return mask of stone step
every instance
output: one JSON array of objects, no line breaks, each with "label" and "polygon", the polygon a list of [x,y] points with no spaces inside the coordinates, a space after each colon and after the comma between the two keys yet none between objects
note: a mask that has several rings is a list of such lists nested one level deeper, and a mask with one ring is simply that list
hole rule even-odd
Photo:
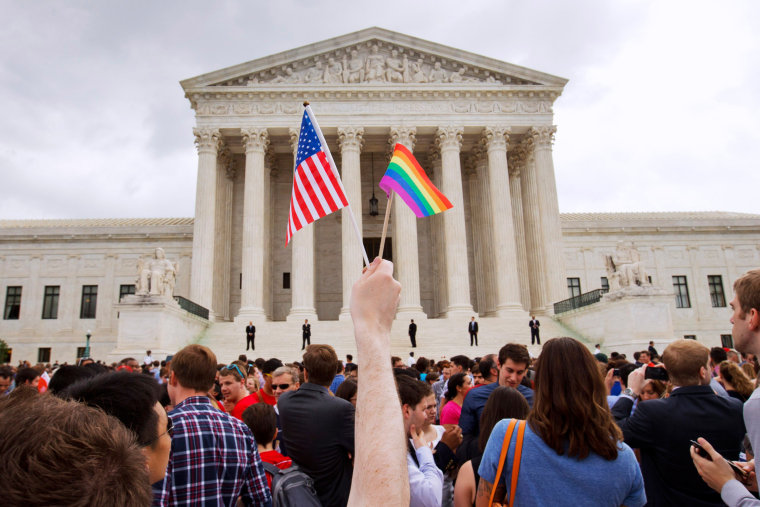
[{"label": "stone step", "polygon": [[[391,353],[406,359],[410,351],[415,351],[415,358],[422,357],[433,358],[437,360],[460,354],[475,357],[497,352],[505,343],[512,342],[525,344],[533,356],[540,352],[540,345],[530,346],[529,315],[525,312],[516,312],[506,317],[485,317],[477,320],[479,324],[478,347],[471,346],[467,329],[469,318],[414,319],[418,326],[416,338],[417,347],[412,349],[408,336],[409,319],[397,319],[392,326],[391,339]],[[215,322],[197,342],[212,348],[220,362],[230,362],[242,354],[247,354],[249,358],[266,357],[277,357],[285,362],[300,361],[302,357],[301,347],[302,339],[301,322],[253,322],[256,327],[255,351],[246,351],[245,326],[231,322]],[[356,363],[361,361],[357,354],[353,334],[353,326],[351,320],[323,321],[311,321],[311,343],[326,343],[332,345],[341,359],[347,354],[352,354]],[[557,336],[572,336],[589,345],[583,338],[550,317],[540,317],[542,341]]]}]

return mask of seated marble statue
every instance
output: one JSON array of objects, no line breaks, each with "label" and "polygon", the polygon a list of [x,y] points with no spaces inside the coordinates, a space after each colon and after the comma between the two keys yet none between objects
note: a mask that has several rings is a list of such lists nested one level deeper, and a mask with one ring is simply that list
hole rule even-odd
[{"label": "seated marble statue", "polygon": [[176,278],[177,267],[174,264],[165,258],[165,254],[163,248],[156,248],[152,259],[145,260],[141,258],[138,263],[138,277],[136,287],[136,295],[162,295],[172,297]]}]

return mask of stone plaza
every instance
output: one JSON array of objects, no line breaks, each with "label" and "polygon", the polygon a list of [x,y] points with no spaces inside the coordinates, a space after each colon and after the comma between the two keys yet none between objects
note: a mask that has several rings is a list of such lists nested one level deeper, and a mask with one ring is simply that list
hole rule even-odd
[{"label": "stone plaza", "polygon": [[[708,345],[731,344],[728,303],[734,278],[759,264],[760,215],[724,212],[560,214],[551,145],[556,132],[552,106],[564,89],[565,79],[382,29],[371,28],[181,81],[196,118],[195,137],[198,153],[195,218],[43,220],[0,220],[0,290],[5,296],[0,335],[13,349],[13,359],[72,361],[83,352],[85,334],[91,330],[93,357],[114,359],[150,348],[158,358],[193,340],[210,345],[226,361],[245,351],[244,326],[250,321],[257,325],[255,356],[298,359],[301,323],[311,321],[313,343],[332,343],[341,355],[354,352],[349,311],[350,288],[362,270],[362,253],[346,208],[305,227],[284,247],[302,102],[309,101],[331,150],[370,258],[378,253],[387,197],[377,186],[396,142],[411,149],[436,186],[454,203],[450,211],[418,220],[400,199],[393,200],[387,253],[403,289],[393,333],[393,350],[404,357],[410,349],[406,329],[411,318],[419,324],[417,356],[440,357],[468,351],[467,323],[473,315],[480,321],[480,346],[469,355],[493,351],[507,341],[529,342],[529,315],[540,316],[543,338],[565,334],[624,353],[643,348],[651,338],[660,346],[677,337],[694,337]],[[572,297],[569,306],[554,305]]]}]

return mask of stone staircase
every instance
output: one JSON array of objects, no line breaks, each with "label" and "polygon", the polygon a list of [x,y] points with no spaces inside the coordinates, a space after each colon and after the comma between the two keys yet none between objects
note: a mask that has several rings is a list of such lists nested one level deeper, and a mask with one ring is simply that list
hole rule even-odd
[{"label": "stone staircase", "polygon": [[[436,359],[447,358],[460,354],[475,357],[497,352],[505,343],[514,342],[527,345],[531,354],[536,356],[540,351],[540,345],[530,345],[529,313],[516,310],[505,317],[484,317],[479,319],[479,347],[470,347],[467,329],[469,315],[463,315],[456,318],[428,319],[414,319],[418,326],[416,349],[411,348],[407,332],[409,319],[401,317],[395,321],[392,328],[391,345],[392,354],[406,359],[410,351],[415,351],[415,358],[424,357]],[[231,322],[216,322],[196,341],[211,348],[216,354],[220,362],[230,362],[242,354],[247,354],[249,358],[276,357],[286,362],[301,360],[301,321],[293,322],[254,322],[256,329],[256,350],[246,352],[244,325]],[[328,343],[335,348],[339,358],[344,359],[346,354],[353,354],[355,362],[362,362],[357,354],[353,336],[353,326],[351,320],[317,321],[310,319],[312,334],[311,343]],[[542,341],[557,336],[571,336],[593,347],[584,338],[551,317],[544,316],[540,319]]]}]

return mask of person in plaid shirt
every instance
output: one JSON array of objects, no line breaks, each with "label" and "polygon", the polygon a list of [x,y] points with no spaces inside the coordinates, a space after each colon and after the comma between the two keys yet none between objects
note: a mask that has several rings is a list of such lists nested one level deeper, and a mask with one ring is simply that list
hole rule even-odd
[{"label": "person in plaid shirt", "polygon": [[169,414],[173,427],[171,453],[163,482],[154,485],[153,505],[202,504],[235,506],[239,497],[244,505],[272,506],[271,496],[253,435],[245,424],[214,408],[206,394],[214,382],[217,360],[212,351],[202,345],[190,345],[177,352],[172,361],[168,389],[171,400],[175,407]]}]

